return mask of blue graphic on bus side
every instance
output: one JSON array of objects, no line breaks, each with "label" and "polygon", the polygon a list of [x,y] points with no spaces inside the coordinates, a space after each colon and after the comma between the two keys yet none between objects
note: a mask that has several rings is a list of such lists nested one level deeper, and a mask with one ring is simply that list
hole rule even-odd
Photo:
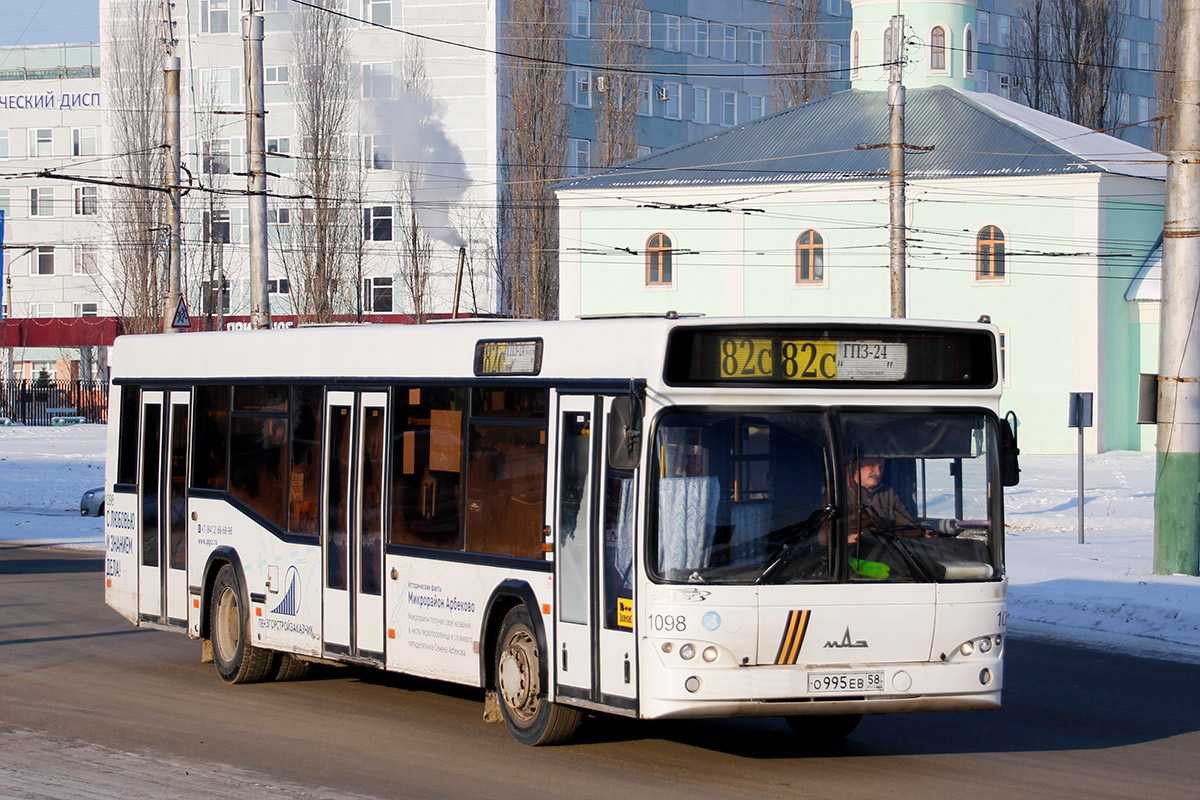
[{"label": "blue graphic on bus side", "polygon": [[297,568],[293,565],[288,568],[285,578],[286,589],[283,596],[277,606],[269,613],[294,617],[298,615],[301,601],[300,586],[300,580]]},{"label": "blue graphic on bus side", "polygon": [[721,626],[721,617],[716,611],[709,611],[702,616],[702,626],[708,631],[715,631]]}]

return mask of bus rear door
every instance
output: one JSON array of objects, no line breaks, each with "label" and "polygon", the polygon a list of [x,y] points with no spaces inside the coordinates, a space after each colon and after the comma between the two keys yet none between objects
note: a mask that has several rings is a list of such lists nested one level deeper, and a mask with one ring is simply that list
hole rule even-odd
[{"label": "bus rear door", "polygon": [[187,628],[187,477],[190,399],[189,391],[169,391],[147,391],[142,393],[138,480],[138,527],[140,538],[139,601],[139,619],[161,625]]},{"label": "bus rear door", "polygon": [[324,649],[327,654],[382,664],[384,660],[384,622],[382,593],[384,472],[387,402],[386,392],[328,392],[325,413],[327,423],[325,435],[325,512],[322,529],[325,570],[323,624]]}]

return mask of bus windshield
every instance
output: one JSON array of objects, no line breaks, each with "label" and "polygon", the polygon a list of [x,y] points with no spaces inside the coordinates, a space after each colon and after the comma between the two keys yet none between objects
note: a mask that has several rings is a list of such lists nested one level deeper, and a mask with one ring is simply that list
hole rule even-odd
[{"label": "bus windshield", "polygon": [[653,577],[663,582],[759,585],[816,582],[943,582],[991,580],[1002,574],[1001,533],[993,500],[998,486],[995,426],[991,416],[976,412],[842,411],[750,412],[681,411],[663,415],[654,441],[650,559]]}]

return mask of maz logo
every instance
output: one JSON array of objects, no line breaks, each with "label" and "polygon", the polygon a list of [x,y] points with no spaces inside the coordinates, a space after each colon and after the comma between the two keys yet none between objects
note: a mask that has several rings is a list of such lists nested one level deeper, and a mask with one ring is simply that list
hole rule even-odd
[{"label": "maz logo", "polygon": [[847,627],[841,641],[828,640],[824,645],[824,648],[865,648],[869,646],[865,640],[852,640],[848,627]]}]

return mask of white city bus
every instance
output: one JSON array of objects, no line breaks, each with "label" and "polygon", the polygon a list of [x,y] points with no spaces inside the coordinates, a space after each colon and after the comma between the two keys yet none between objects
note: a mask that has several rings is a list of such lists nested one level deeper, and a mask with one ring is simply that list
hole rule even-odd
[{"label": "white city bus", "polygon": [[1000,701],[1007,584],[1004,576],[1002,487],[1016,482],[1015,440],[999,416],[998,336],[992,326],[908,321],[678,318],[672,316],[560,322],[474,322],[417,326],[349,326],[119,338],[113,356],[105,515],[107,603],[138,625],[176,630],[200,640],[224,681],[295,679],[313,662],[365,665],[486,688],[485,717],[503,718],[514,737],[528,745],[564,742],[587,713],[602,712],[640,718],[782,716],[805,736],[841,737],[869,713],[998,708]]}]

